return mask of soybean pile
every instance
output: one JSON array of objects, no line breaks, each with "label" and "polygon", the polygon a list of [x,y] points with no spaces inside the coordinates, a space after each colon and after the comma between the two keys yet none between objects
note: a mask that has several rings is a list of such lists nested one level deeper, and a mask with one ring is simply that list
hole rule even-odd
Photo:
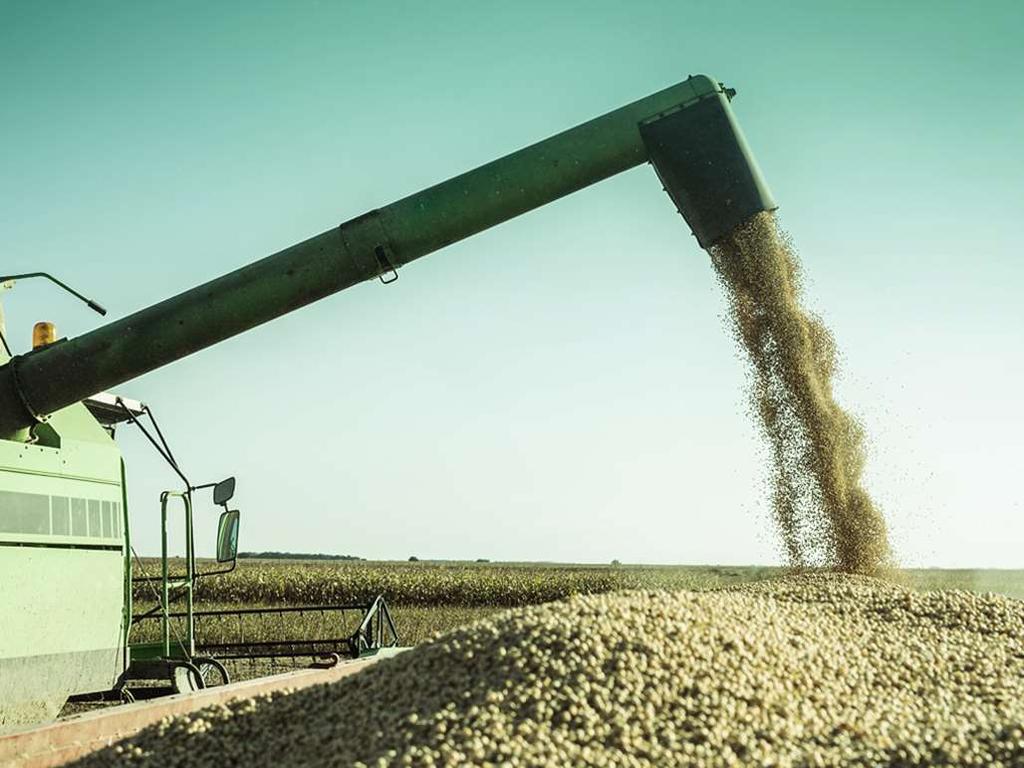
[{"label": "soybean pile", "polygon": [[871,577],[821,572],[707,592],[639,591],[587,596],[510,611],[457,630],[333,684],[213,707],[163,722],[79,762],[80,766],[308,765],[313,766],[550,766],[573,765],[618,766],[1024,765],[1024,604],[1000,596],[951,591],[916,593]]},{"label": "soybean pile", "polygon": [[734,332],[750,363],[751,403],[771,451],[772,513],[781,533],[785,553],[791,566],[826,566],[849,572],[880,573],[893,567],[884,518],[861,483],[865,459],[863,430],[857,421],[839,406],[832,393],[838,353],[832,336],[820,319],[809,314],[801,305],[801,276],[799,262],[790,241],[780,232],[773,214],[761,212],[709,249],[719,280],[726,289]]}]

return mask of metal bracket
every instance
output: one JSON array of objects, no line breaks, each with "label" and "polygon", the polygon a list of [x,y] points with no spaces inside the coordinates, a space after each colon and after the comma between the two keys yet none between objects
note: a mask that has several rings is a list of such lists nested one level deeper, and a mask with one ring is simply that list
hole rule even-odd
[{"label": "metal bracket", "polygon": [[349,256],[366,276],[364,279],[379,278],[384,285],[397,281],[398,274],[392,247],[379,210],[374,210],[352,220],[342,223],[339,227],[341,239]]},{"label": "metal bracket", "polygon": [[49,414],[44,414],[36,410],[30,401],[23,387],[18,371],[18,361],[24,356],[20,355],[16,355],[9,360],[7,364],[11,372],[11,379],[15,393],[28,415],[37,423],[45,423],[49,418]]},{"label": "metal bracket", "polygon": [[374,254],[381,271],[378,276],[381,282],[386,285],[395,282],[399,276],[397,270],[392,264],[388,257],[388,251],[385,245],[377,245],[374,249]]}]

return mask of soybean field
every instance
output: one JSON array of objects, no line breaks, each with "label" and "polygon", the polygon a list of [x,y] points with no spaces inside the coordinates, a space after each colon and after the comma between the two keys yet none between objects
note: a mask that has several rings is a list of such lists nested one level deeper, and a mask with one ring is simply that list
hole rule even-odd
[{"label": "soybean field", "polygon": [[[395,618],[402,644],[412,645],[508,608],[540,604],[570,597],[640,589],[701,591],[761,580],[783,574],[788,569],[762,566],[668,565],[601,565],[542,563],[490,563],[458,561],[364,561],[261,559],[241,559],[233,572],[199,580],[196,608],[203,609],[366,603],[383,594]],[[910,569],[898,572],[897,578],[909,587],[922,590],[957,589],[1024,598],[1024,570]],[[317,624],[320,618],[312,614],[293,619],[291,626],[276,625],[259,631],[302,635],[322,633],[327,629]],[[136,612],[153,605],[157,596],[147,584],[135,585]],[[158,560],[145,558],[135,568],[150,575],[159,573]]]}]

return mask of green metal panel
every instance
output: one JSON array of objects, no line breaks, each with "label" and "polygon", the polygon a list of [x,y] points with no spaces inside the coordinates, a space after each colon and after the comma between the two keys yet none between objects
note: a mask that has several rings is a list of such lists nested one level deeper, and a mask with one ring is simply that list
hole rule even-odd
[{"label": "green metal panel", "polygon": [[0,735],[6,731],[55,719],[70,695],[76,692],[109,690],[112,686],[110,671],[122,669],[123,648],[118,646],[88,651],[66,651],[55,654],[36,654],[18,657],[0,657]]},{"label": "green metal panel", "polygon": [[47,424],[60,448],[0,440],[0,623],[0,729],[53,717],[70,694],[110,689],[124,668],[126,547],[120,453],[111,439],[80,403],[55,413]]},{"label": "green metal panel", "polygon": [[111,689],[123,669],[122,631],[123,583],[123,555],[119,546],[112,549],[73,549],[44,546],[13,546],[0,542],[0,614],[3,618],[3,630],[0,634],[0,729],[54,716],[71,693]]}]

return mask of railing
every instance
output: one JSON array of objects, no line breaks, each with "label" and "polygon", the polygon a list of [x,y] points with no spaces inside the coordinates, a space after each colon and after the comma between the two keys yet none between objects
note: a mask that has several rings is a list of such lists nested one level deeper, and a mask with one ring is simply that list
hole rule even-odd
[{"label": "railing", "polygon": [[[382,648],[397,647],[399,640],[394,622],[383,596],[378,596],[369,603],[203,610],[192,610],[191,615],[195,639],[193,655],[208,656],[224,661],[237,660],[313,658],[334,655],[355,658],[372,653]],[[143,614],[133,617],[133,625],[140,625],[162,615]],[[167,613],[167,619],[188,622],[190,612]],[[346,626],[351,627],[358,616],[354,631],[346,631]],[[319,631],[311,632],[311,623]]]},{"label": "railing", "polygon": [[[171,614],[169,609],[172,589],[184,591],[186,599],[186,612],[180,615],[186,619],[186,630],[185,641],[189,644],[186,652],[189,657],[196,655],[196,651],[193,642],[193,599],[195,580],[195,559],[191,495],[189,491],[182,493],[170,491],[163,491],[160,497],[161,511],[161,553],[162,571],[161,610],[163,651],[166,658],[171,655],[171,641],[170,632]],[[168,534],[168,503],[171,498],[181,498],[184,506],[185,520],[186,564],[185,579],[173,580],[169,573]]]}]

